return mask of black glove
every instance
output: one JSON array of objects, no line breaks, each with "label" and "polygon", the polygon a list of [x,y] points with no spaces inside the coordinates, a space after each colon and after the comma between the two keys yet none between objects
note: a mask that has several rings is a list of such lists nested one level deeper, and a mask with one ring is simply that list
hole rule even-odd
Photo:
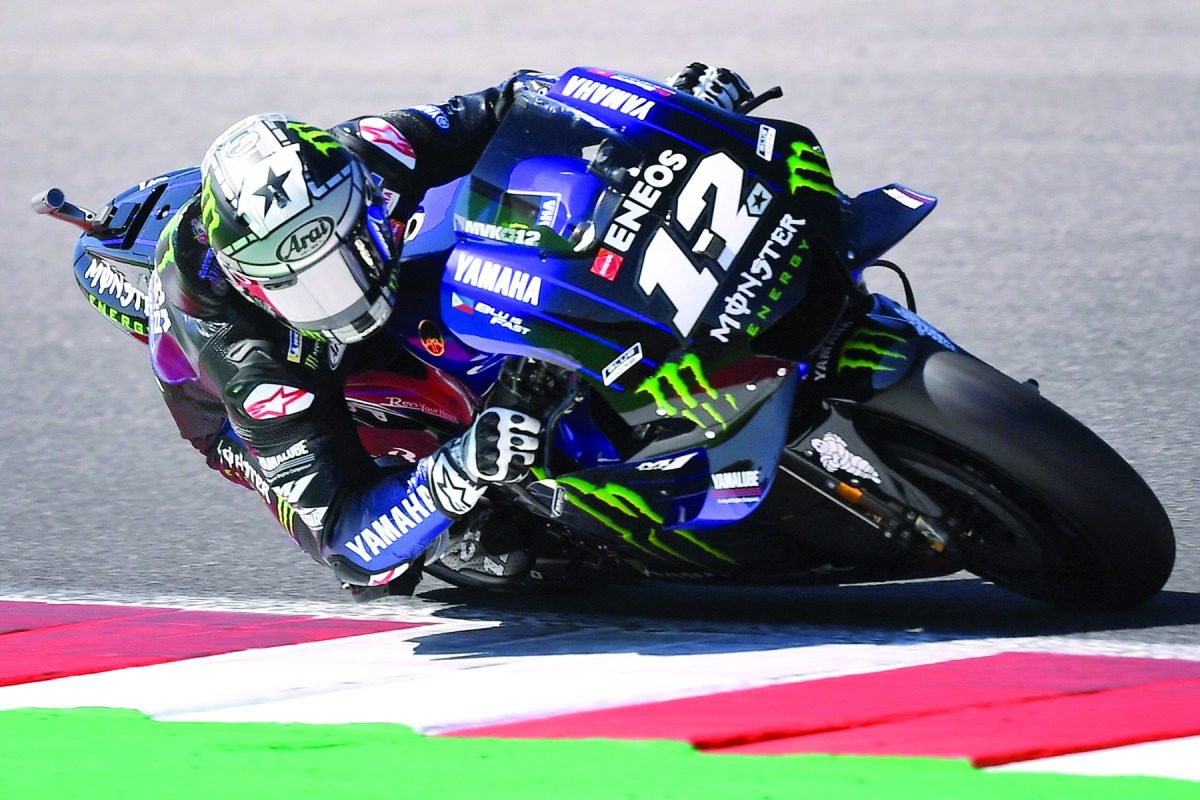
[{"label": "black glove", "polygon": [[754,96],[745,80],[735,72],[722,67],[711,67],[698,62],[694,62],[666,80],[672,88],[689,93],[726,110],[735,112]]},{"label": "black glove", "polygon": [[532,69],[523,69],[517,71],[498,86],[499,93],[495,101],[493,115],[496,120],[501,120],[511,108],[515,100],[516,94],[523,89],[532,89],[541,94],[545,93],[547,86],[544,74]]},{"label": "black glove", "polygon": [[511,483],[523,480],[527,475],[536,455],[539,445],[540,421],[524,413],[494,406],[480,414],[466,433],[445,445],[434,455],[431,470],[431,489],[435,502],[445,512],[458,516],[465,514],[474,506],[489,484]]}]

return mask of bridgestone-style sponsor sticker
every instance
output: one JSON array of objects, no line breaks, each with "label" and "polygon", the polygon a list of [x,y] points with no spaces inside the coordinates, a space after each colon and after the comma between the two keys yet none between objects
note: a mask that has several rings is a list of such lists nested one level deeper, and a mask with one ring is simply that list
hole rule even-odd
[{"label": "bridgestone-style sponsor sticker", "polygon": [[642,356],[641,342],[637,342],[621,354],[603,369],[602,376],[604,385],[609,386],[641,360]]},{"label": "bridgestone-style sponsor sticker", "polygon": [[777,131],[773,127],[765,125],[760,125],[756,149],[756,154],[761,158],[768,161],[772,158]]},{"label": "bridgestone-style sponsor sticker", "polygon": [[607,249],[608,248],[601,247],[590,269],[591,273],[599,276],[609,281],[614,281],[617,276],[622,264],[623,260],[622,256]]},{"label": "bridgestone-style sponsor sticker", "polygon": [[270,383],[265,383],[258,386],[249,394],[243,403],[243,408],[250,417],[257,420],[264,420],[297,414],[311,407],[314,400],[314,394],[298,388]]}]

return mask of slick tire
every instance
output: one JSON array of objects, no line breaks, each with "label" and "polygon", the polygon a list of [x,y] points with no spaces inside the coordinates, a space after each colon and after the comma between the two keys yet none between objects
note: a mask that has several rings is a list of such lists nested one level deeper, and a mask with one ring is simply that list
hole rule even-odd
[{"label": "slick tire", "polygon": [[973,357],[939,350],[898,384],[858,407],[856,425],[890,467],[918,484],[945,509],[939,522],[953,534],[953,546],[966,569],[1021,595],[1065,607],[1109,611],[1135,607],[1156,595],[1170,576],[1175,559],[1175,540],[1170,522],[1160,502],[1137,472],[1095,434],[1027,385],[1019,384]]}]

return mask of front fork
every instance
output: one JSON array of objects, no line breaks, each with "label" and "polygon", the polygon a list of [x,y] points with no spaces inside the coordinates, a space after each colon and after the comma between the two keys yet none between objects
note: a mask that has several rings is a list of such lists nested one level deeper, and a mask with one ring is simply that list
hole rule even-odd
[{"label": "front fork", "polygon": [[805,431],[791,441],[781,459],[779,468],[855,516],[879,530],[884,538],[907,544],[922,542],[938,553],[945,552],[952,544],[937,521],[943,516],[943,509],[934,499],[904,477],[892,471],[867,441],[859,434],[851,416],[854,404],[843,401],[825,401],[825,416],[813,425],[811,418]]},{"label": "front fork", "polygon": [[946,515],[941,505],[915,484],[893,471],[863,435],[855,421],[857,405],[897,384],[911,373],[919,371],[931,352],[960,349],[929,323],[885,296],[873,295],[870,309],[845,323],[809,367],[805,382],[801,384],[792,435],[780,468],[879,530],[885,538],[906,543],[923,543],[939,554],[953,548],[952,541],[940,521]]}]

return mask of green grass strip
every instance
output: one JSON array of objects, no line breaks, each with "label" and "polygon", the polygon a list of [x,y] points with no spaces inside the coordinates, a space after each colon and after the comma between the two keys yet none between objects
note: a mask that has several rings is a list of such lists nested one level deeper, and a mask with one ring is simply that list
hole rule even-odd
[{"label": "green grass strip", "polygon": [[492,800],[688,799],[819,798],[897,800],[961,797],[973,800],[1086,797],[1090,800],[1159,800],[1200,797],[1200,783],[1156,778],[1105,778],[978,771],[962,760],[829,756],[728,756],[700,754],[684,743],[655,741],[458,739],[425,737],[397,724],[328,725],[154,721],[137,712],[119,709],[25,710],[0,711],[0,798],[45,798],[213,800],[299,798],[367,800],[374,798],[484,798]]}]

